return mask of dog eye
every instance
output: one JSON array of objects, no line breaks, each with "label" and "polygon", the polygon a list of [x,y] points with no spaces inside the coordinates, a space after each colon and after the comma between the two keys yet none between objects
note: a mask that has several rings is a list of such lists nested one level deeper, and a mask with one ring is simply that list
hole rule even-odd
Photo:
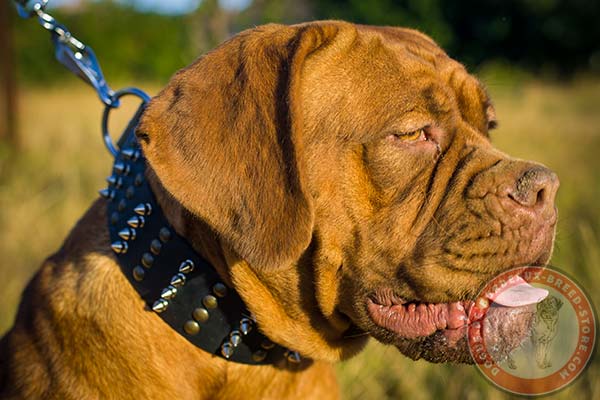
[{"label": "dog eye", "polygon": [[422,128],[417,130],[409,132],[403,133],[398,133],[393,135],[395,138],[400,140],[404,142],[412,142],[423,141],[427,140],[427,138],[426,133],[424,128]]}]

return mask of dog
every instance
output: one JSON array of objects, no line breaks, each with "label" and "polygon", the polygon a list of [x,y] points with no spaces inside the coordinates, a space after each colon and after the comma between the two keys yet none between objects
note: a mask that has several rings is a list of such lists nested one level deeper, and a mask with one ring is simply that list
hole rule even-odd
[{"label": "dog", "polygon": [[[242,32],[177,73],[145,109],[135,133],[147,164],[145,176],[168,223],[213,267],[228,290],[235,291],[244,302],[256,332],[299,355],[292,363],[286,356],[265,365],[240,364],[199,348],[160,317],[161,304],[148,306],[119,266],[118,257],[126,245],[112,246],[107,224],[109,201],[98,198],[73,229],[60,249],[47,259],[25,289],[15,323],[0,344],[0,398],[121,399],[338,398],[333,363],[359,353],[370,337],[398,348],[407,357],[435,362],[473,362],[467,347],[468,310],[486,281],[512,267],[545,264],[551,255],[557,215],[554,200],[559,183],[556,174],[540,164],[511,158],[493,147],[488,133],[497,124],[494,107],[482,84],[424,34],[410,29],[356,25],[339,21],[322,21],[290,26],[266,25]],[[510,329],[503,325],[503,335],[491,333],[486,339],[497,346],[511,346]],[[515,335],[530,322],[525,315],[513,320]]]}]

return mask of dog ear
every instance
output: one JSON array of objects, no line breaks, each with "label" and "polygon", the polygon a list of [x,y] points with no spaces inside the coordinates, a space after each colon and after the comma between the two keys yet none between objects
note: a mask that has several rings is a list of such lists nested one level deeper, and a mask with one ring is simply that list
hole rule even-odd
[{"label": "dog ear", "polygon": [[331,23],[289,26],[268,25],[241,33],[176,74],[165,89],[149,103],[137,131],[145,155],[161,183],[177,201],[211,227],[229,247],[254,267],[262,268],[287,265],[299,257],[311,240],[313,225],[313,210],[310,195],[307,191],[304,163],[301,108],[298,100],[300,79],[304,61],[310,54],[329,43],[336,35],[338,26]]}]

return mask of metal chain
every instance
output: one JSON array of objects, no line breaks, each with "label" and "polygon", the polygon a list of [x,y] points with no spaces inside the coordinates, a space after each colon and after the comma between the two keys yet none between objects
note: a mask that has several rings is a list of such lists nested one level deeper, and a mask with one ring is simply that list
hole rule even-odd
[{"label": "metal chain", "polygon": [[99,64],[92,49],[72,35],[68,29],[44,10],[49,0],[15,0],[19,15],[23,18],[37,17],[40,24],[43,28],[51,32],[57,60],[71,71],[93,87],[101,100],[106,105],[102,121],[102,135],[107,148],[112,155],[116,156],[117,150],[108,131],[108,117],[111,109],[119,107],[120,103],[119,98],[125,95],[133,95],[141,99],[143,105],[150,100],[149,96],[138,88],[127,88],[116,92],[111,89],[106,82]]}]

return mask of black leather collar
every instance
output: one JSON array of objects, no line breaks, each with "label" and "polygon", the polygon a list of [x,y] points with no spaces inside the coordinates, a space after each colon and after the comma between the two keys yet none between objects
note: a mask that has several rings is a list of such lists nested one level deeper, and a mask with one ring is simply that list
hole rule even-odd
[{"label": "black leather collar", "polygon": [[124,274],[147,304],[149,312],[155,312],[173,329],[197,347],[231,361],[247,364],[270,364],[285,358],[289,364],[298,364],[301,360],[300,355],[268,340],[259,330],[252,316],[242,300],[236,292],[222,283],[215,269],[195,252],[189,243],[172,229],[158,204],[144,175],[146,163],[134,134],[138,119],[143,111],[141,106],[119,142],[119,152],[115,158],[112,175],[108,178],[109,187],[99,192],[108,202],[108,224],[113,251]]}]

